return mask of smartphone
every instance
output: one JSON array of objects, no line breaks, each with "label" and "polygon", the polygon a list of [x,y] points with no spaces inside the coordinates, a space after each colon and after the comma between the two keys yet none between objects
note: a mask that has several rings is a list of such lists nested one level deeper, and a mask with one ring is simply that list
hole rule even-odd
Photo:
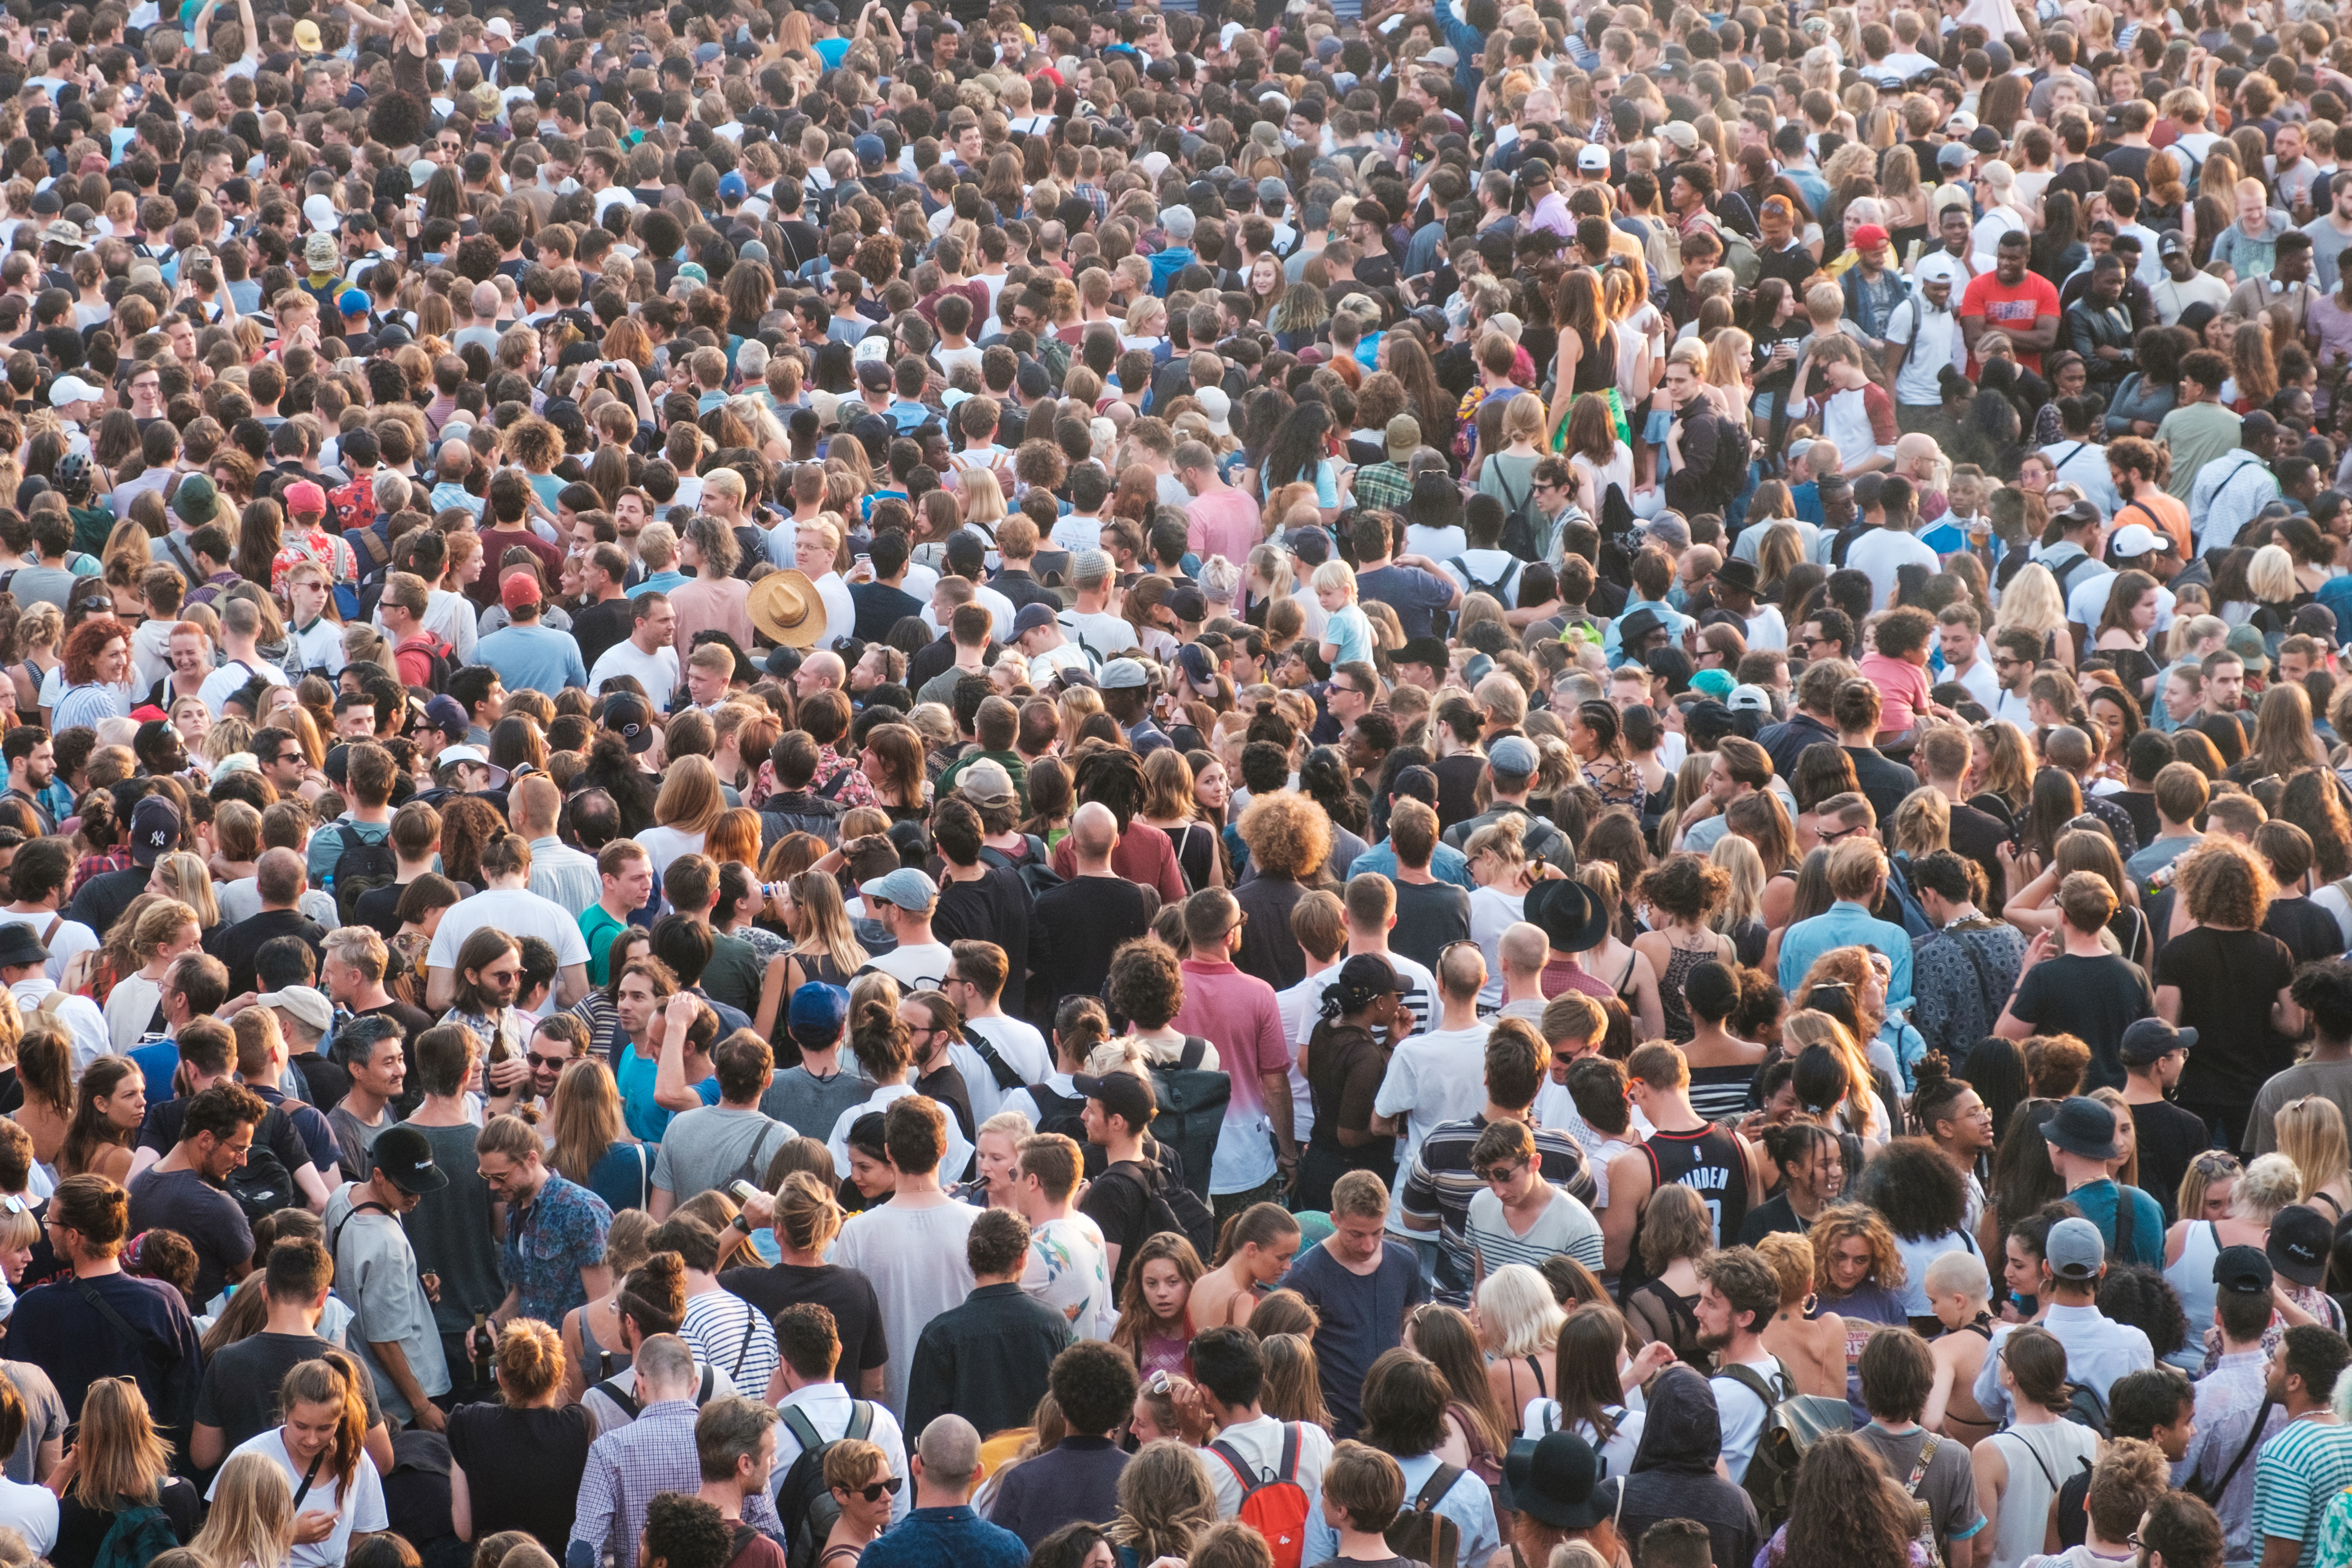
[{"label": "smartphone", "polygon": [[741,1203],[747,1203],[753,1198],[764,1195],[760,1189],[747,1180],[738,1179],[729,1183],[729,1191]]}]

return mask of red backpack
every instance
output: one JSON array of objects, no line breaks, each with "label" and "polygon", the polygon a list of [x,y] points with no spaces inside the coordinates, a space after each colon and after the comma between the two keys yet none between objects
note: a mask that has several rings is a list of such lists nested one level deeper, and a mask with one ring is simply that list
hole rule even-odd
[{"label": "red backpack", "polygon": [[1270,1476],[1252,1469],[1230,1444],[1221,1439],[1210,1447],[1227,1466],[1244,1489],[1236,1517],[1257,1531],[1270,1546],[1275,1568],[1300,1568],[1309,1510],[1308,1497],[1296,1478],[1301,1432],[1296,1422],[1284,1425],[1284,1437],[1278,1469]]}]

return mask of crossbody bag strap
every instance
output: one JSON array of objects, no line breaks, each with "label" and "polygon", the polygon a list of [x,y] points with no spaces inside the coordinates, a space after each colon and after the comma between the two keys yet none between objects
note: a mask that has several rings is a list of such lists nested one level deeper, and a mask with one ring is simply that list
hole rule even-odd
[{"label": "crossbody bag strap", "polygon": [[150,1333],[129,1321],[86,1280],[73,1277],[71,1284],[83,1300],[107,1321],[114,1331],[133,1350],[168,1368],[176,1359],[169,1349]]},{"label": "crossbody bag strap", "polygon": [[2270,1414],[2276,1403],[2266,1395],[2254,1415],[2245,1439],[2230,1465],[2215,1486],[2213,1495],[2216,1500],[2221,1498],[2258,1446]]},{"label": "crossbody bag strap", "polygon": [[311,1460],[291,1500],[291,1511],[298,1516],[303,1502],[313,1485],[318,1473],[324,1460],[326,1450],[322,1448]]},{"label": "crossbody bag strap", "polygon": [[1911,1471],[1906,1485],[1906,1492],[1916,1499],[1940,1440],[1937,1435],[1931,1433],[1927,1435],[1916,1461]]}]

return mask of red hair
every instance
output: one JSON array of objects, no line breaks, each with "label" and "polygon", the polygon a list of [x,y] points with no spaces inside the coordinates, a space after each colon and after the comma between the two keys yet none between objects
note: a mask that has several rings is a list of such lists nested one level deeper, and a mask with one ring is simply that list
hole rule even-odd
[{"label": "red hair", "polygon": [[94,680],[96,662],[108,642],[119,637],[128,642],[131,631],[120,620],[110,616],[95,617],[83,622],[67,637],[62,655],[66,680],[70,685],[88,684]]}]

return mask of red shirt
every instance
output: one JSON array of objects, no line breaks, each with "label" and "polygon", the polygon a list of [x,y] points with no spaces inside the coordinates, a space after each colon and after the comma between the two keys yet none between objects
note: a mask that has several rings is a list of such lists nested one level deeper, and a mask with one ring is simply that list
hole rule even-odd
[{"label": "red shirt", "polygon": [[[2048,279],[2029,270],[2014,288],[2000,283],[1997,270],[1988,270],[1969,280],[1958,314],[1964,321],[1971,317],[1981,319],[1988,329],[2012,333],[2032,331],[2041,317],[2059,318],[2062,313],[2057,290]],[[2042,367],[2042,354],[2018,345],[2015,357],[2021,367],[2039,373]],[[1969,369],[1972,377],[1980,369],[1979,363],[1972,353]]]}]

